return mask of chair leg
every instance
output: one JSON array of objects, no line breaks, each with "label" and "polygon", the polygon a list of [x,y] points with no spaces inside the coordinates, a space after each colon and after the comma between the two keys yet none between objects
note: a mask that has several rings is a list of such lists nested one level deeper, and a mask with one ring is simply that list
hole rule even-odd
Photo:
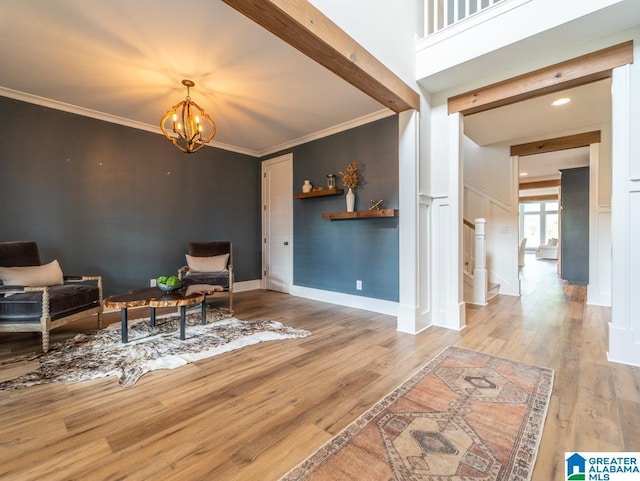
[{"label": "chair leg", "polygon": [[44,353],[47,353],[49,349],[50,336],[48,331],[43,331],[42,334],[42,344]]},{"label": "chair leg", "polygon": [[97,318],[98,328],[99,330],[102,329],[102,313],[100,312],[97,313]]}]

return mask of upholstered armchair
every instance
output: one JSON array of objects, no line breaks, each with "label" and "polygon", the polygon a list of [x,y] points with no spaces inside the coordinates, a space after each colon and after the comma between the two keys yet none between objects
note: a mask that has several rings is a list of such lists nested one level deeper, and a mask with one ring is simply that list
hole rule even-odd
[{"label": "upholstered armchair", "polygon": [[186,257],[187,264],[178,270],[178,277],[188,285],[191,284],[204,284],[220,286],[228,294],[229,302],[229,308],[233,309],[233,258],[232,243],[228,241],[213,241],[211,242],[193,242],[189,244],[188,251]]},{"label": "upholstered armchair", "polygon": [[558,260],[558,238],[550,238],[547,244],[539,246],[535,251],[536,259],[547,259]]},{"label": "upholstered armchair", "polygon": [[41,332],[43,352],[47,352],[49,348],[49,331],[73,321],[96,314],[99,328],[101,328],[102,302],[102,280],[100,276],[64,276],[57,260],[42,265],[38,248],[36,242],[0,242],[0,332]]}]

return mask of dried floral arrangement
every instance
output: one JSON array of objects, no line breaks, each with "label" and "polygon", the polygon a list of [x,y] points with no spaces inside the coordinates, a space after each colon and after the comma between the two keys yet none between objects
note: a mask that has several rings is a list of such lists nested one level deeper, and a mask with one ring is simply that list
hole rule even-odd
[{"label": "dried floral arrangement", "polygon": [[342,177],[342,181],[345,188],[356,188],[358,184],[359,180],[358,173],[358,163],[359,162],[356,161],[349,163],[347,167],[345,172],[339,171]]}]

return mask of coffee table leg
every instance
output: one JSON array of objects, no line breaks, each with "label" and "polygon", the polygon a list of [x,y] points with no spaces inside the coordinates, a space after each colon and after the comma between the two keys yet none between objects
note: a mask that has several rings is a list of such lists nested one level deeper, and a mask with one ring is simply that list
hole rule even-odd
[{"label": "coffee table leg", "polygon": [[183,340],[185,339],[185,333],[186,313],[186,306],[182,305],[184,306],[180,306],[180,339]]},{"label": "coffee table leg", "polygon": [[207,323],[206,316],[206,295],[205,295],[201,305],[201,324],[204,325]]},{"label": "coffee table leg", "polygon": [[150,323],[151,327],[155,327],[156,325],[156,309],[155,307],[151,307],[150,310]]},{"label": "coffee table leg", "polygon": [[128,316],[127,309],[126,307],[121,309],[121,337],[122,343],[127,343],[128,341]]}]

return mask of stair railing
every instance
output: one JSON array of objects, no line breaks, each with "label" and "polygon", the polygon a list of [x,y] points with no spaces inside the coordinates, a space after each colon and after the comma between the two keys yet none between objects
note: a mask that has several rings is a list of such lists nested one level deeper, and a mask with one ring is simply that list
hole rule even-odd
[{"label": "stair railing", "polygon": [[425,34],[428,35],[442,30],[479,13],[501,2],[507,2],[504,0],[425,0],[424,4],[425,22]]}]

